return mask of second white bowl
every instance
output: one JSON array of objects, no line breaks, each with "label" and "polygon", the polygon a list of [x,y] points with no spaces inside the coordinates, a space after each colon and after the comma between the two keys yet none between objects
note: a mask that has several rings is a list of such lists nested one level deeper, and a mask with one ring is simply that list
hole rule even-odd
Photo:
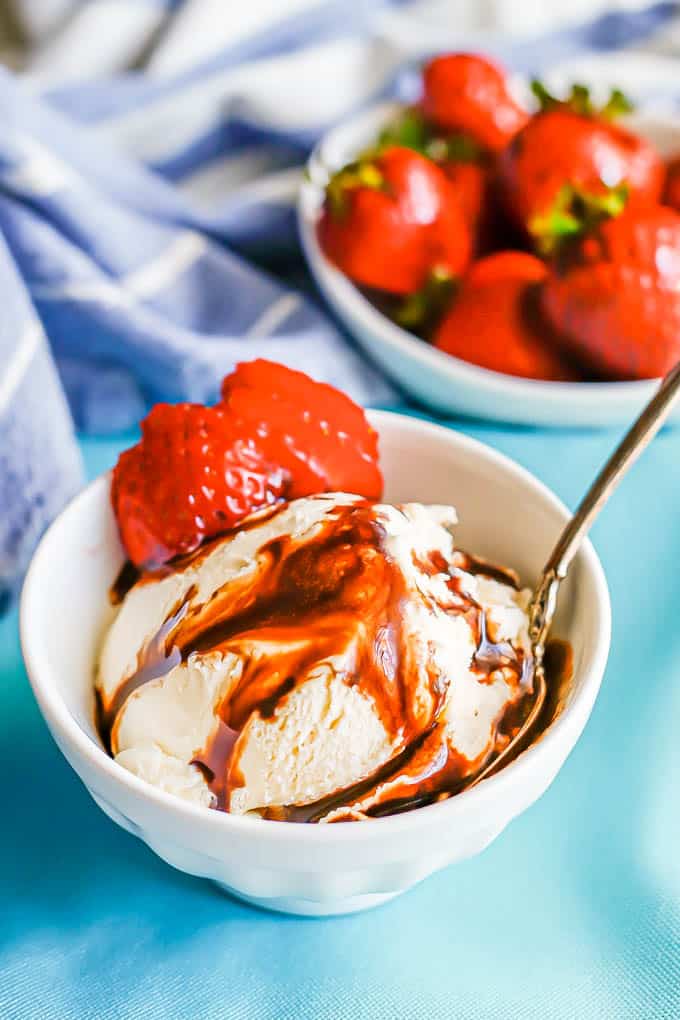
[{"label": "second white bowl", "polygon": [[[545,382],[518,378],[487,370],[441,352],[392,322],[368,301],[352,282],[326,259],[318,242],[316,229],[328,175],[352,160],[374,140],[380,129],[398,108],[395,104],[382,104],[331,130],[313,151],[299,195],[298,211],[300,236],[307,263],[320,290],[353,337],[399,386],[416,400],[442,414],[467,416],[529,425],[594,426],[621,424],[632,420],[650,398],[659,381],[653,380],[599,383]],[[655,143],[664,156],[680,152],[680,118],[640,115],[629,119],[630,126]],[[680,410],[673,416],[680,421]]]}]

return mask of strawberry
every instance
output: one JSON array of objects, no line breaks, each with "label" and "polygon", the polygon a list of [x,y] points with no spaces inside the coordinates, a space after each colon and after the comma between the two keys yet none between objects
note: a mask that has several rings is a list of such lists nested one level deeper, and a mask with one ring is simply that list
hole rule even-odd
[{"label": "strawberry", "polygon": [[664,203],[680,212],[680,157],[676,157],[667,163],[666,168],[665,182],[663,199]]},{"label": "strawberry", "polygon": [[288,476],[277,464],[268,462],[253,430],[244,430],[223,407],[205,407],[196,404],[182,403],[177,405],[157,404],[143,421],[141,442],[121,455],[113,473],[111,497],[123,544],[131,561],[141,567],[157,566],[178,555],[193,551],[204,540],[233,526],[250,513],[283,498]]},{"label": "strawberry", "polygon": [[445,272],[453,277],[461,273],[469,261],[471,244],[470,235],[453,187],[442,170],[427,158],[404,146],[395,146],[343,169],[330,182],[318,229],[319,241],[325,253],[347,276],[360,285],[394,294],[407,295],[422,287],[432,271]]},{"label": "strawberry", "polygon": [[338,390],[275,363],[260,360],[240,365],[224,380],[222,402],[213,408],[194,404],[157,404],[142,423],[142,440],[121,455],[113,473],[111,499],[123,544],[131,561],[141,568],[155,567],[197,548],[202,541],[234,527],[249,514],[285,499],[338,488],[376,499],[381,495],[382,479],[377,461],[377,437],[360,408]]},{"label": "strawberry", "polygon": [[489,152],[500,152],[528,120],[528,115],[510,94],[504,72],[489,60],[473,54],[458,53],[438,56],[425,65],[423,72],[423,92],[421,108],[426,118],[441,131],[464,133]]},{"label": "strawberry", "polygon": [[595,194],[624,183],[637,198],[653,202],[659,199],[663,181],[663,165],[659,155],[650,143],[612,122],[612,117],[631,108],[623,94],[615,90],[607,104],[598,110],[592,105],[587,88],[575,85],[568,100],[560,101],[551,96],[538,82],[533,82],[533,88],[541,103],[541,109],[514,138],[499,160],[501,186],[508,211],[520,225],[530,230],[532,219],[546,214],[563,186],[568,183]]},{"label": "strawberry", "polygon": [[582,237],[573,238],[557,255],[554,269],[543,286],[541,305],[546,317],[560,334],[564,348],[605,378],[618,379],[653,378],[665,374],[680,357],[680,215],[666,206],[632,202],[616,217],[602,221]]},{"label": "strawberry", "polygon": [[332,386],[314,381],[304,374],[263,359],[238,364],[235,371],[225,378],[222,389],[222,405],[237,422],[244,422],[257,436],[269,460],[286,471],[290,479],[285,496],[290,499],[325,491],[343,491],[361,495],[369,499],[380,499],[383,483],[378,463],[377,433],[367,422],[364,411],[347,396]]},{"label": "strawberry", "polygon": [[413,149],[440,165],[453,185],[458,202],[473,239],[475,251],[488,247],[497,211],[492,192],[492,158],[471,136],[459,133],[443,135],[425,120],[423,113],[417,107],[405,107],[386,124],[379,135],[375,149],[368,152],[373,155],[395,145]]},{"label": "strawberry", "polygon": [[485,212],[489,199],[488,193],[489,179],[488,169],[479,161],[449,159],[442,165],[447,176],[454,186],[463,215],[471,231],[476,234]]},{"label": "strawberry", "polygon": [[510,375],[543,380],[576,380],[580,377],[561,355],[538,312],[537,303],[540,288],[548,273],[546,265],[536,257],[525,252],[505,251],[488,256],[473,265],[453,305],[435,333],[434,343],[437,348],[457,357],[488,369]]}]

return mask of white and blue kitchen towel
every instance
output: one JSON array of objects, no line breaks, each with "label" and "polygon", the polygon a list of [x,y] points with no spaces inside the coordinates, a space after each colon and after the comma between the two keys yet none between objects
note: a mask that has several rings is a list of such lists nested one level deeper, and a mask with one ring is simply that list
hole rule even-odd
[{"label": "white and blue kitchen towel", "polygon": [[[29,372],[19,352],[24,312],[13,304],[17,269],[47,334],[76,424],[85,431],[110,432],[133,426],[153,399],[214,399],[222,376],[240,359],[267,355],[337,384],[365,404],[395,400],[394,390],[358,353],[313,296],[290,286],[295,272],[293,199],[302,161],[313,142],[331,123],[388,94],[408,95],[416,60],[443,47],[477,44],[505,59],[514,69],[535,71],[568,59],[597,61],[600,52],[633,45],[672,49],[678,5],[667,3],[605,14],[586,24],[503,37],[470,35],[480,25],[451,16],[462,5],[444,0],[253,0],[246,4],[226,4],[219,0],[13,0],[35,44],[20,75],[0,71],[0,228],[12,257],[0,262],[3,331],[18,342],[0,347],[0,458],[0,511],[16,523],[38,489],[54,491],[52,444],[70,445],[65,427],[41,423],[52,434],[31,448],[31,485],[12,473],[14,462],[28,454],[14,439],[30,391],[48,386],[40,375]],[[648,53],[627,56],[633,90],[664,101],[672,96],[676,65]],[[0,563],[10,562],[17,525],[6,534],[0,527]],[[467,4],[468,10],[514,8],[499,0],[493,5]],[[64,478],[72,474],[73,453],[64,454]],[[44,505],[46,518],[56,504]]]},{"label": "white and blue kitchen towel", "polygon": [[80,459],[74,438],[70,416],[41,325],[4,241],[0,237],[0,278],[3,288],[0,321],[0,488],[0,616],[7,606],[36,542],[46,525],[76,491],[82,480]]}]

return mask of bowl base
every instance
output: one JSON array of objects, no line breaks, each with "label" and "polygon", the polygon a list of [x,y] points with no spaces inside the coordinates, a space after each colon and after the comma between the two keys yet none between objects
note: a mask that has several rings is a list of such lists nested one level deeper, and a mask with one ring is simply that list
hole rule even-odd
[{"label": "bowl base", "polygon": [[293,897],[258,897],[245,894],[222,882],[214,881],[215,885],[229,895],[252,906],[269,911],[307,917],[326,917],[346,915],[374,908],[393,899],[405,890],[398,890],[394,892],[374,894],[367,894],[326,901],[318,901]]}]

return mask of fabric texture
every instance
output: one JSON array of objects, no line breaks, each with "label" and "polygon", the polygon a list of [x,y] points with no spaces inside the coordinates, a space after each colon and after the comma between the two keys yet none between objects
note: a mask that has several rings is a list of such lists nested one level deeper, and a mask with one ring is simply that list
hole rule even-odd
[{"label": "fabric texture", "polygon": [[[77,425],[88,432],[113,432],[136,422],[147,405],[158,399],[213,400],[222,376],[241,358],[269,355],[340,386],[362,403],[395,401],[396,394],[356,351],[317,303],[270,273],[289,269],[296,246],[294,204],[299,167],[311,145],[330,124],[387,94],[408,94],[415,78],[408,68],[429,51],[465,42],[450,11],[437,21],[435,4],[421,0],[353,0],[350,18],[345,0],[294,0],[248,4],[92,1],[86,4],[52,3],[52,37],[30,57],[21,83],[8,73],[0,74],[0,109],[4,128],[0,144],[0,227],[47,331]],[[539,69],[553,58],[636,42],[660,30],[676,12],[673,4],[658,4],[640,11],[605,15],[590,24],[502,45],[503,57],[516,69]],[[269,276],[241,256],[267,261]],[[116,72],[137,62],[144,70]],[[30,24],[37,8],[24,8]]]},{"label": "fabric texture", "polygon": [[[157,399],[212,401],[222,378],[238,360],[266,355],[339,386],[362,403],[396,405],[401,396],[358,352],[309,290],[297,249],[294,203],[303,160],[314,142],[332,124],[381,97],[413,95],[415,61],[444,46],[466,45],[461,29],[480,26],[451,17],[451,5],[424,0],[353,0],[350,18],[345,0],[261,0],[245,5],[209,0],[51,0],[45,3],[15,0],[14,7],[33,43],[20,76],[0,70],[0,228],[8,251],[0,250],[0,294],[3,304],[0,377],[0,590],[15,588],[38,536],[77,485],[77,454],[49,354],[41,339],[28,359],[24,337],[28,317],[41,319],[75,423],[84,432],[113,433],[133,426]],[[617,13],[534,38],[515,36],[501,46],[483,43],[517,70],[535,70],[553,61],[656,39],[675,20],[676,6],[668,3]],[[667,98],[674,88],[663,81],[656,91]],[[503,2],[492,5],[501,24]],[[658,76],[646,74],[645,89]]]},{"label": "fabric texture", "polygon": [[46,526],[82,484],[82,468],[73,433],[71,420],[42,328],[4,241],[0,236],[0,277],[3,283],[3,310],[0,316],[0,483],[0,616],[8,603],[26,567],[37,540]]}]

